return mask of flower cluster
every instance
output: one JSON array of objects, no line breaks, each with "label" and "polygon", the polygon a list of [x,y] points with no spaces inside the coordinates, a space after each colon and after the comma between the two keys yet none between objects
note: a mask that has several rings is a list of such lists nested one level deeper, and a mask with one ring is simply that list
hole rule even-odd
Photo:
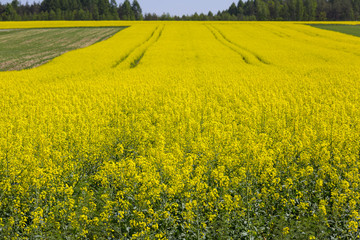
[{"label": "flower cluster", "polygon": [[0,236],[5,239],[238,239],[326,239],[335,238],[354,239],[359,237],[360,175],[360,81],[360,41],[354,37],[322,30],[296,23],[252,23],[151,22],[133,24],[107,40],[86,48],[67,53],[38,68],[16,72],[0,72]]}]

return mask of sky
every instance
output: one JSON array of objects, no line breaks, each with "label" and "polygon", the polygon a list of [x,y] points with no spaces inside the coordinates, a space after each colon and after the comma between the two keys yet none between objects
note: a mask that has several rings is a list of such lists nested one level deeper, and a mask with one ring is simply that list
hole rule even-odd
[{"label": "sky", "polygon": [[214,14],[219,10],[224,10],[228,8],[234,0],[138,0],[142,9],[144,13],[151,13],[155,12],[156,14],[169,13],[171,15],[175,15],[182,16],[183,14],[188,15],[192,14],[196,12],[200,14],[201,12],[206,14],[211,10]]},{"label": "sky", "polygon": [[[192,14],[196,12],[200,14],[201,12],[206,14],[211,10],[214,14],[219,10],[224,10],[228,8],[231,4],[233,2],[237,3],[238,0],[137,0],[142,8],[143,13],[155,13],[159,15],[164,13],[168,13],[171,15],[175,15],[182,16],[183,14],[188,15]],[[19,0],[23,5],[28,1],[30,4],[34,2],[41,2],[41,0]],[[13,0],[0,0],[1,3],[7,3]],[[122,3],[124,0],[117,0],[118,3]],[[132,2],[132,0],[129,1]]]}]

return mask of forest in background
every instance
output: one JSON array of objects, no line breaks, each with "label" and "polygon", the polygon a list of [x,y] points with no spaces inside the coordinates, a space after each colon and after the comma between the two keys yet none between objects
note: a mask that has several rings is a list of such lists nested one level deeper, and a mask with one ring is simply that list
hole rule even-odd
[{"label": "forest in background", "polygon": [[140,5],[137,0],[133,0],[131,4],[130,0],[126,0],[122,3],[118,5],[116,0],[43,0],[39,3],[27,4],[23,5],[17,0],[13,0],[12,2],[5,5],[0,3],[0,18],[4,21],[16,21],[39,20],[143,20],[143,14]]},{"label": "forest in background", "polygon": [[44,0],[39,3],[27,4],[21,4],[19,0],[14,0],[10,3],[6,4],[0,4],[0,20],[5,21],[49,20],[186,20],[205,21],[209,20],[214,21],[220,20],[225,21],[251,21],[253,20],[266,21],[357,21],[360,17],[360,0],[252,0],[244,1],[240,0],[236,3],[232,3],[228,9],[215,13],[211,12],[205,13],[195,13],[191,15],[173,16],[168,13],[160,15],[153,13],[147,13],[143,14],[141,7],[137,0],[130,1],[126,0],[119,4],[114,0]]}]

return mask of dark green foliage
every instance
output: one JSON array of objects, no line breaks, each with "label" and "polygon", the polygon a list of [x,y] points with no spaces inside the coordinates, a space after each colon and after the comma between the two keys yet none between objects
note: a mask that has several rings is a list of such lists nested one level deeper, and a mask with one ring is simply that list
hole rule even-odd
[{"label": "dark green foliage", "polygon": [[168,14],[163,14],[162,16],[158,16],[155,14],[145,14],[144,19],[147,20],[191,20],[195,21],[212,20],[235,21],[243,20],[247,21],[251,20],[268,21],[323,21],[327,20],[334,21],[356,21],[360,19],[360,0],[245,0],[239,0],[237,4],[234,1],[227,10],[217,12],[217,14],[203,14],[195,13],[189,16],[184,14],[182,17],[176,16],[171,16]]},{"label": "dark green foliage", "polygon": [[239,0],[236,5],[234,1],[227,10],[219,11],[215,14],[194,13],[193,15],[173,16],[164,13],[160,17],[154,13],[147,13],[143,16],[142,10],[137,0],[130,1],[126,0],[118,6],[115,0],[43,0],[39,3],[21,5],[18,0],[14,0],[10,3],[6,4],[0,4],[0,20],[6,21],[21,20],[125,20],[188,20],[199,21],[214,20],[235,21],[239,20],[288,21],[358,21],[360,18],[360,0],[245,0]]},{"label": "dark green foliage", "polygon": [[131,5],[129,1],[130,0],[125,0],[123,4],[120,5],[119,10],[119,15],[121,20],[135,20],[135,15],[132,8],[131,9]]},{"label": "dark green foliage", "polygon": [[5,5],[0,3],[0,20],[6,21],[23,20],[99,20],[117,20],[121,19],[126,20],[142,20],[143,18],[141,8],[138,1],[134,0],[132,4],[127,0],[119,6],[117,6],[116,0],[42,0],[41,3],[37,3],[21,5],[18,0],[13,0],[12,2]]},{"label": "dark green foliage", "polygon": [[131,8],[134,14],[135,19],[137,20],[141,20],[143,19],[142,14],[142,10],[140,6],[140,5],[137,0],[134,0],[132,4],[132,7]]},{"label": "dark green foliage", "polygon": [[236,7],[235,3],[232,3],[232,4],[228,10],[228,13],[231,15],[237,15],[239,12],[237,6]]}]

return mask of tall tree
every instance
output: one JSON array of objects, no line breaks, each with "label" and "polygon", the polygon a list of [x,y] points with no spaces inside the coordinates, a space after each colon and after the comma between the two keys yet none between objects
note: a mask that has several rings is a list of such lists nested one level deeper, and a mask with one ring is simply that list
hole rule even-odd
[{"label": "tall tree", "polygon": [[304,17],[305,10],[304,9],[304,4],[303,0],[296,0],[296,20],[298,21],[302,21]]},{"label": "tall tree", "polygon": [[111,0],[110,5],[110,12],[112,19],[119,20],[119,17],[117,11],[117,5],[116,0]]},{"label": "tall tree", "polygon": [[135,17],[132,9],[129,0],[125,0],[123,4],[120,5],[119,10],[119,15],[121,20],[134,20]]},{"label": "tall tree", "polygon": [[62,11],[66,11],[69,7],[69,3],[68,0],[61,0],[60,5]]},{"label": "tall tree", "polygon": [[317,2],[314,0],[305,0],[304,3],[305,12],[304,15],[304,20],[312,21],[316,20],[316,14]]},{"label": "tall tree", "polygon": [[14,8],[12,4],[7,4],[5,8],[3,13],[2,14],[2,19],[6,21],[13,21],[17,19],[18,17],[18,16],[15,9]]},{"label": "tall tree", "polygon": [[350,20],[350,21],[354,20],[354,11],[353,6],[351,0],[343,0],[342,3],[342,10],[341,19],[344,20]]},{"label": "tall tree", "polygon": [[254,0],[249,0],[245,2],[244,7],[244,15],[251,16],[255,16],[255,4]]},{"label": "tall tree", "polygon": [[257,20],[262,20],[260,21],[268,20],[270,14],[268,6],[263,0],[256,0],[256,16]]},{"label": "tall tree", "polygon": [[291,18],[291,16],[289,6],[287,3],[286,1],[280,11],[280,18],[283,20],[290,20]]},{"label": "tall tree", "polygon": [[12,7],[16,10],[19,6],[20,8],[20,2],[17,0],[13,0],[11,3]]},{"label": "tall tree", "polygon": [[279,15],[279,12],[275,2],[273,0],[269,0],[271,1],[268,1],[268,5],[270,16],[268,17],[272,20],[274,20],[278,19]]},{"label": "tall tree", "polygon": [[358,21],[360,17],[360,0],[353,0],[353,4],[354,16],[354,20]]},{"label": "tall tree", "polygon": [[[226,11],[218,11],[217,14],[195,14],[188,16],[179,17],[166,14],[159,16],[155,14],[146,14],[145,20],[169,19],[172,20],[274,20],[307,20],[311,21],[318,20],[360,20],[360,0],[245,0],[238,0],[237,5],[234,1]],[[134,0],[130,3],[131,0],[125,0],[121,5],[117,6],[116,0],[41,0],[41,3],[35,3],[22,5],[19,0],[13,0],[8,4],[0,4],[0,20],[46,20],[50,19],[83,20],[89,19],[96,20],[116,20],[121,18],[123,20],[143,20],[142,10],[138,0]]]},{"label": "tall tree", "polygon": [[208,16],[209,21],[210,20],[213,20],[214,16],[214,14],[210,11],[209,11],[207,16]]},{"label": "tall tree", "polygon": [[242,0],[239,0],[237,5],[238,13],[238,17],[241,18],[243,17],[244,13],[244,4]]},{"label": "tall tree", "polygon": [[327,0],[317,0],[317,19],[321,21],[327,20],[327,17],[330,16],[330,5]]},{"label": "tall tree", "polygon": [[132,4],[132,7],[131,7],[136,20],[142,20],[143,18],[142,14],[142,10],[140,6],[140,5],[137,0],[134,0]]},{"label": "tall tree", "polygon": [[99,0],[98,4],[99,14],[101,20],[108,20],[108,16],[110,15],[109,12],[110,14],[109,8],[110,8],[108,0]]},{"label": "tall tree", "polygon": [[233,2],[230,7],[229,6],[228,12],[230,15],[237,16],[238,12],[238,9],[235,3]]}]

